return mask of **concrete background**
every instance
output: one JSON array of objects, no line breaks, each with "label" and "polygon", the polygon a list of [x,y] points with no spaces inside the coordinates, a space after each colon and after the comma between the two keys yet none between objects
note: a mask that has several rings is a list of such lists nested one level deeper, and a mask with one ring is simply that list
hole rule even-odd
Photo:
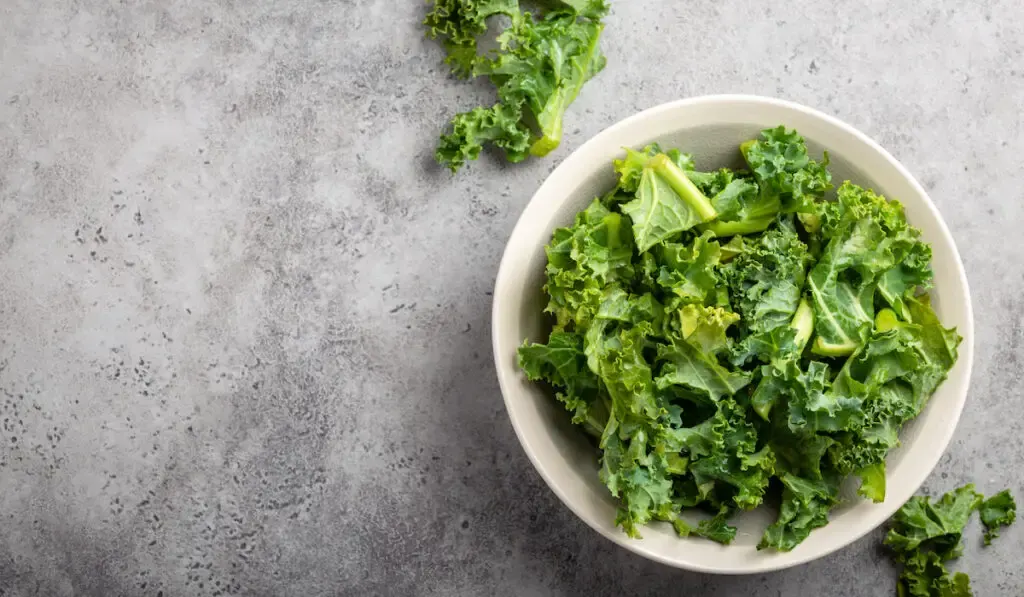
[{"label": "concrete background", "polygon": [[[972,284],[977,318],[978,357],[968,406],[953,443],[926,487],[936,493],[971,480],[987,493],[1008,486],[1020,492],[1024,445],[1019,387],[1024,295],[1024,134],[1024,15],[1017,0],[892,2],[614,1],[604,43],[609,66],[584,92],[567,116],[565,143],[550,159],[509,166],[489,155],[454,178],[431,163],[435,139],[453,112],[491,101],[488,86],[447,77],[438,45],[422,38],[423,3],[386,0],[112,1],[0,0],[0,595],[176,596],[191,595],[892,595],[895,576],[876,533],[821,561],[780,573],[744,578],[717,578],[668,569],[617,549],[573,518],[535,474],[512,434],[493,375],[488,331],[491,288],[504,241],[532,192],[561,158],[598,130],[641,109],[675,98],[720,92],[749,92],[789,98],[835,114],[875,137],[916,174],[938,204],[960,246]],[[974,527],[960,567],[972,574],[978,596],[1024,594],[1024,529],[1019,525],[985,550]]]}]

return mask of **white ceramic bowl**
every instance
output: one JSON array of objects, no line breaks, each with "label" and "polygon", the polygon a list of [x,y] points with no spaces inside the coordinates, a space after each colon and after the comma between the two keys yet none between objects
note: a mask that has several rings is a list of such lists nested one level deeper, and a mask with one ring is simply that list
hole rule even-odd
[{"label": "white ceramic bowl", "polygon": [[[511,421],[526,453],[551,489],[584,522],[612,541],[643,556],[673,566],[698,571],[728,574],[756,573],[789,567],[822,557],[855,541],[888,519],[922,484],[948,445],[965,402],[973,357],[973,317],[968,285],[961,260],[945,223],[922,187],[902,165],[871,139],[839,120],[795,103],[752,96],[709,96],[671,102],[640,113],[615,124],[581,146],[553,171],[524,210],[509,240],[499,270],[494,293],[492,331],[497,373]],[[959,359],[922,414],[902,430],[902,446],[888,456],[887,494],[884,502],[878,505],[856,497],[851,487],[844,489],[845,503],[833,511],[829,525],[813,531],[809,538],[788,554],[754,549],[766,525],[773,521],[776,512],[765,507],[737,516],[738,533],[733,544],[725,547],[700,538],[680,539],[667,523],[654,523],[642,530],[643,540],[630,539],[613,524],[617,503],[598,478],[598,454],[580,429],[573,427],[563,407],[539,385],[527,381],[516,365],[516,349],[524,340],[545,341],[549,326],[542,311],[546,301],[541,289],[546,261],[544,247],[556,227],[570,225],[574,215],[615,183],[612,161],[621,155],[623,146],[640,147],[655,141],[694,154],[699,170],[738,164],[738,144],[779,123],[798,130],[805,137],[813,157],[827,149],[832,160],[831,169],[837,183],[848,179],[902,202],[909,220],[932,246],[935,284],[932,294],[933,306],[946,326],[956,326],[963,337]]]}]

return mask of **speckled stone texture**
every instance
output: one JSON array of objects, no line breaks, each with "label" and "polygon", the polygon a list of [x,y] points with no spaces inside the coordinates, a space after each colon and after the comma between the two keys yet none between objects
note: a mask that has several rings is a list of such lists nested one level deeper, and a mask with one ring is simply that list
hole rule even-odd
[{"label": "speckled stone texture", "polygon": [[[438,45],[422,38],[423,3],[388,0],[109,1],[1,0],[0,11],[0,585],[1,596],[410,595],[700,595],[704,596],[891,595],[896,574],[880,547],[880,531],[814,564],[764,576],[723,578],[671,570],[618,549],[579,522],[542,483],[515,440],[498,391],[489,345],[490,293],[503,245],[521,209],[550,170],[585,139],[635,111],[677,98],[720,92],[748,92],[788,98],[836,114],[879,140],[920,178],[944,214],[963,254],[975,298],[978,354],[969,403],[953,443],[926,486],[933,493],[972,480],[984,491],[1021,487],[1024,426],[1020,398],[1024,280],[1024,134],[1024,15],[1018,0],[764,3],[750,0],[614,1],[604,42],[609,67],[586,88],[567,117],[565,143],[548,159],[509,166],[489,155],[454,178],[431,162],[435,139],[452,113],[491,100],[492,89],[448,77]],[[1024,529],[1018,525],[985,550],[973,526],[960,567],[972,574],[978,596],[1024,594]]]}]

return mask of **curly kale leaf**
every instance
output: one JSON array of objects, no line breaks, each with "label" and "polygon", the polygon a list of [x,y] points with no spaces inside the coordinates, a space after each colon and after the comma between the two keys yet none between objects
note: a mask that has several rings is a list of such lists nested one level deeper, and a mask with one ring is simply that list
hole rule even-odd
[{"label": "curly kale leaf", "polygon": [[672,465],[668,456],[651,441],[665,423],[663,417],[668,411],[655,393],[651,370],[643,355],[648,342],[649,325],[640,325],[620,332],[614,342],[609,343],[599,362],[600,376],[612,399],[611,415],[600,441],[602,451],[600,477],[610,491],[622,502],[616,521],[630,536],[639,537],[638,528],[653,519],[669,520],[676,510],[671,498],[672,481],[669,476]]},{"label": "curly kale leaf", "polygon": [[907,556],[903,562],[903,566],[897,586],[897,597],[973,597],[973,593],[970,588],[970,579],[965,573],[959,572],[951,575],[940,556],[933,552],[917,552]]},{"label": "curly kale leaf", "polygon": [[493,16],[502,15],[515,19],[522,18],[518,0],[434,0],[433,6],[424,21],[427,31],[427,36],[441,41],[448,55],[445,61],[457,75],[465,77],[470,76],[478,59],[478,39],[486,33],[488,28],[487,20]]},{"label": "curly kale leaf", "polygon": [[1008,526],[1016,520],[1016,503],[1007,489],[983,501],[979,508],[980,518],[985,528],[984,541],[985,545],[989,545],[993,539],[999,536],[999,530],[1001,526]]},{"label": "curly kale leaf", "polygon": [[865,467],[856,472],[862,483],[858,489],[858,495],[871,500],[876,503],[880,503],[884,501],[886,493],[886,471],[885,462],[884,460]]},{"label": "curly kale leaf", "polygon": [[556,397],[573,415],[573,422],[582,425],[594,436],[600,436],[603,432],[608,419],[607,397],[596,375],[588,370],[583,348],[583,339],[576,334],[564,332],[553,332],[549,338],[547,344],[535,344],[525,343],[518,352],[518,363],[531,381],[546,381],[557,389]]},{"label": "curly kale leaf", "polygon": [[710,355],[719,355],[727,350],[731,342],[727,335],[728,329],[740,319],[739,315],[717,306],[701,306],[693,304],[686,304],[678,310],[680,335],[697,350],[702,353]]},{"label": "curly kale leaf", "polygon": [[436,154],[437,160],[447,165],[452,171],[456,171],[468,161],[477,159],[485,144],[490,143],[502,149],[510,162],[520,162],[528,156],[531,139],[530,129],[523,123],[522,103],[514,101],[496,104],[490,108],[479,107],[467,112],[456,115],[451,122],[452,132],[442,135]]},{"label": "curly kale leaf", "polygon": [[703,225],[702,229],[721,237],[754,234],[765,230],[774,222],[779,214],[801,213],[814,218],[820,209],[819,202],[832,187],[827,153],[821,163],[810,159],[804,140],[799,134],[781,127],[762,131],[760,138],[741,144],[741,152],[751,171],[741,175],[725,170],[712,173],[693,173],[690,177],[709,197],[718,214],[716,219]]},{"label": "curly kale leaf", "polygon": [[652,273],[653,288],[665,294],[669,301],[682,305],[691,303],[702,304],[710,301],[715,295],[720,276],[719,267],[721,253],[719,244],[711,239],[709,234],[694,239],[689,245],[680,243],[665,242],[653,250],[655,254],[652,263],[655,269]]},{"label": "curly kale leaf", "polygon": [[895,560],[903,565],[897,588],[897,595],[911,597],[971,597],[969,578],[963,573],[950,574],[943,562],[959,557],[963,551],[962,534],[971,514],[983,504],[983,496],[975,491],[973,485],[969,484],[943,495],[936,503],[927,497],[915,496],[902,506],[892,519],[890,528],[884,542],[892,550]]},{"label": "curly kale leaf", "polygon": [[773,223],[779,212],[780,204],[776,196],[760,193],[757,185],[749,179],[737,178],[732,180],[711,197],[711,202],[718,214],[717,219],[703,226],[703,230],[708,230],[720,237],[751,234],[763,231]]},{"label": "curly kale leaf", "polygon": [[[604,0],[566,0],[546,2],[537,17],[521,10],[518,0],[436,0],[425,21],[429,36],[441,39],[448,53],[447,61],[458,76],[487,76],[497,86],[499,102],[491,108],[478,108],[455,116],[452,121],[452,133],[444,135],[436,153],[437,161],[455,172],[469,160],[476,159],[484,145],[489,143],[505,151],[508,161],[519,162],[529,155],[544,156],[558,146],[562,137],[564,114],[578,95],[583,85],[604,68],[606,60],[598,45],[603,26],[600,21],[608,11]],[[497,36],[498,49],[484,54],[479,54],[478,41],[487,31],[489,17],[505,14],[512,23]]]},{"label": "curly kale leaf", "polygon": [[550,297],[546,310],[555,316],[557,330],[569,327],[585,329],[600,308],[605,298],[604,287],[628,281],[633,275],[633,243],[628,227],[619,213],[610,211],[597,199],[587,209],[579,213],[573,227],[556,229],[546,249],[547,257],[545,293]]},{"label": "curly kale leaf", "polygon": [[[634,196],[639,187],[644,169],[650,165],[651,159],[661,154],[665,155],[672,164],[685,173],[687,178],[693,181],[694,176],[698,174],[693,171],[694,165],[692,156],[681,152],[677,149],[663,150],[657,142],[646,146],[640,151],[627,148],[625,157],[613,161],[614,168],[619,177],[619,182],[614,191]],[[699,191],[706,194],[705,189],[695,182]]]},{"label": "curly kale leaf", "polygon": [[683,453],[688,459],[688,471],[694,487],[699,488],[702,495],[697,503],[707,500],[713,490],[727,508],[752,509],[760,504],[775,469],[775,455],[769,447],[759,446],[757,430],[748,419],[746,408],[729,397],[716,402],[715,413],[709,418],[695,426],[679,428],[672,427],[662,430],[661,439],[666,451]]},{"label": "curly kale leaf", "polygon": [[584,84],[605,67],[606,59],[597,46],[603,27],[599,22],[581,18],[573,11],[550,12],[538,21],[527,18],[520,19],[498,37],[501,50],[495,58],[485,57],[478,61],[473,74],[489,76],[499,88],[499,98],[521,98],[537,125],[530,153],[536,156],[544,156],[559,145],[562,135],[564,113],[570,104],[575,100]]},{"label": "curly kale leaf", "polygon": [[962,573],[950,574],[944,563],[960,556],[963,550],[962,534],[971,514],[977,509],[985,529],[985,545],[989,544],[1000,526],[1011,524],[1015,518],[1015,502],[1007,489],[988,499],[975,491],[973,485],[969,484],[943,495],[936,503],[927,497],[914,496],[892,518],[885,542],[891,549],[895,560],[903,566],[897,586],[897,595],[909,597],[969,597],[973,595],[967,575]]},{"label": "curly kale leaf", "polygon": [[653,519],[670,521],[675,512],[675,506],[672,500],[672,481],[669,477],[667,458],[649,447],[647,431],[640,427],[627,440],[616,434],[609,435],[602,443],[605,451],[602,457],[601,478],[612,493],[622,500],[615,522],[631,537],[640,538],[639,528]]},{"label": "curly kale leaf", "polygon": [[804,139],[794,130],[787,130],[783,125],[775,128],[762,131],[760,138],[741,144],[741,151],[760,188],[763,202],[769,199],[777,202],[779,211],[786,213],[802,212],[813,213],[817,211],[815,204],[832,187],[830,174],[827,169],[829,162],[827,153],[821,162],[814,161],[809,156]]},{"label": "curly kale leaf", "polygon": [[838,479],[828,479],[812,480],[785,473],[780,478],[784,486],[780,511],[777,521],[768,527],[758,545],[758,549],[773,548],[782,551],[789,551],[808,537],[811,531],[828,523],[828,513],[838,502],[839,486]]},{"label": "curly kale leaf", "polygon": [[728,520],[732,513],[731,508],[723,507],[711,518],[700,521],[695,528],[680,517],[673,518],[673,526],[679,536],[683,537],[692,536],[700,536],[724,545],[730,544],[734,539],[737,531],[736,527],[729,525]]},{"label": "curly kale leaf", "polygon": [[652,156],[627,148],[627,158],[615,164],[620,176],[620,188],[629,189],[635,187],[635,199],[621,206],[622,211],[630,217],[638,249],[643,252],[677,234],[716,217],[717,213],[709,200],[687,176],[686,172],[668,154],[660,153]]},{"label": "curly kale leaf", "polygon": [[970,516],[982,503],[984,497],[976,492],[973,485],[968,484],[942,496],[938,501],[933,503],[928,496],[914,496],[893,516],[892,523],[884,542],[896,553],[898,558],[914,552],[923,550],[935,552],[944,560],[958,557],[962,552],[962,534]]},{"label": "curly kale leaf", "polygon": [[[848,182],[838,190],[838,201],[826,207],[822,231],[828,242],[820,258],[808,276],[808,286],[816,314],[817,337],[813,346],[814,352],[826,356],[842,356],[851,354],[866,341],[874,316],[874,298],[880,280],[895,268],[905,266],[904,261],[924,251],[918,232],[907,224],[901,205]],[[898,294],[901,302],[910,298],[909,289]]]},{"label": "curly kale leaf", "polygon": [[716,401],[723,397],[732,395],[751,382],[751,374],[740,371],[732,371],[721,365],[712,357],[702,352],[689,343],[685,342],[668,345],[660,345],[658,351],[658,360],[663,361],[662,375],[656,379],[658,387],[663,389],[672,385],[680,385],[707,396],[711,401]]},{"label": "curly kale leaf", "polygon": [[812,260],[806,246],[799,238],[793,226],[788,223],[781,223],[745,245],[745,250],[729,262],[723,269],[731,305],[741,317],[740,330],[740,342],[733,358],[734,363],[741,365],[753,357],[765,362],[770,361],[772,355],[777,353],[780,343],[779,333],[787,328],[800,302],[807,270]]}]

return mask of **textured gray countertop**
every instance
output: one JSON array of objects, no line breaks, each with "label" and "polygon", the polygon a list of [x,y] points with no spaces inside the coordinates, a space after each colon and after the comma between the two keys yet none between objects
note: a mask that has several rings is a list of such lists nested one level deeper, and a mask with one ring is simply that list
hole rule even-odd
[{"label": "textured gray countertop", "polygon": [[[609,67],[585,89],[567,117],[565,142],[550,159],[509,166],[487,156],[454,178],[431,163],[434,140],[451,113],[491,100],[490,88],[447,77],[439,47],[421,37],[422,3],[379,0],[142,1],[4,0],[0,13],[0,596],[360,595],[699,595],[703,596],[892,595],[895,573],[880,546],[880,531],[814,564],[764,576],[721,578],[668,569],[618,549],[579,522],[540,481],[515,439],[498,392],[489,345],[490,291],[505,240],[523,206],[549,171],[581,142],[622,117],[667,100],[709,93],[742,92],[784,97],[836,114],[880,141],[920,178],[948,221],[971,278],[977,323],[977,357],[969,403],[952,444],[925,488],[935,493],[972,480],[983,491],[1022,487],[1024,427],[1019,389],[1024,290],[1024,134],[1024,15],[1017,0],[892,2],[614,1],[604,41]],[[1024,527],[1018,525],[985,550],[974,527],[960,566],[974,577],[977,596],[1024,594]]]}]

